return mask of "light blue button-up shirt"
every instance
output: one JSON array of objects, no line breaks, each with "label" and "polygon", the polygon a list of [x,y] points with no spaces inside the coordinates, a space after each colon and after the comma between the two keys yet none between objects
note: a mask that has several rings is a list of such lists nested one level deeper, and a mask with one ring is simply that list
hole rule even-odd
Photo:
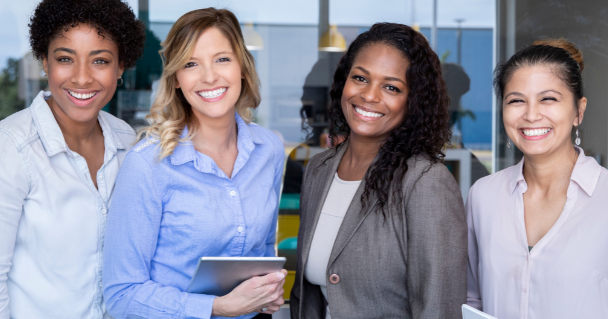
[{"label": "light blue button-up shirt", "polygon": [[136,142],[135,133],[129,125],[109,114],[101,111],[97,119],[103,132],[105,152],[102,165],[97,173],[97,190],[93,182],[85,159],[79,154],[69,149],[58,124],[46,101],[51,96],[49,92],[40,92],[30,107],[14,114],[0,122],[0,319],[17,318],[53,318],[98,319],[104,317],[105,309],[102,296],[103,247],[107,210],[116,177],[129,148]]},{"label": "light blue button-up shirt", "polygon": [[[109,313],[116,318],[210,318],[215,296],[186,293],[200,256],[275,256],[274,248],[278,213],[278,199],[284,163],[284,149],[278,137],[270,131],[255,124],[246,124],[236,113],[238,156],[230,179],[211,158],[195,150],[191,142],[182,142],[174,150],[173,154],[158,161],[158,143],[142,139],[127,156],[118,177],[115,192],[110,207],[105,245],[104,280],[104,294]],[[182,139],[187,133],[187,127],[182,134]],[[254,313],[241,318],[252,318]]]}]

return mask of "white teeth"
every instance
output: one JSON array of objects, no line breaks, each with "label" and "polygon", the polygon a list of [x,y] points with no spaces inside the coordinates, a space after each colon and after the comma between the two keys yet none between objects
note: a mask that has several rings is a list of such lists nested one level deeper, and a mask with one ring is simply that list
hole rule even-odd
[{"label": "white teeth", "polygon": [[220,88],[215,90],[209,91],[202,91],[198,92],[199,95],[204,98],[215,98],[220,96],[226,92],[227,88]]},{"label": "white teeth", "polygon": [[523,129],[522,131],[525,136],[541,136],[547,134],[547,133],[552,130],[549,128],[546,128],[542,129]]},{"label": "white teeth", "polygon": [[356,107],[355,106],[355,111],[360,114],[366,117],[380,117],[384,116],[384,115],[380,113],[370,112],[365,111],[360,109]]},{"label": "white teeth", "polygon": [[86,94],[82,94],[73,92],[68,90],[68,93],[74,97],[81,100],[86,100],[91,98],[97,94],[97,92],[94,92]]}]

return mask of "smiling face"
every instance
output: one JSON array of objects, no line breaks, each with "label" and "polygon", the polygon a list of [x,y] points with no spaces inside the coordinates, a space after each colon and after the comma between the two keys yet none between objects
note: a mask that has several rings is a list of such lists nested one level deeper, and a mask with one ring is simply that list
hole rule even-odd
[{"label": "smiling face", "polygon": [[59,120],[82,122],[96,121],[99,112],[111,99],[116,89],[118,77],[123,74],[123,69],[120,65],[117,46],[108,36],[104,37],[99,36],[97,29],[87,25],[79,25],[70,29],[50,42],[47,55],[43,60],[43,67],[48,76],[48,84],[53,98],[48,102]]},{"label": "smiling face", "polygon": [[211,27],[203,32],[197,41],[191,58],[183,68],[176,72],[177,87],[181,89],[186,99],[192,107],[194,114],[200,122],[234,115],[235,105],[239,98],[241,91],[241,84],[242,76],[240,64],[229,40],[216,27]]},{"label": "smiling face", "polygon": [[[579,121],[573,95],[563,81],[556,75],[551,66],[538,66],[522,67],[515,71],[505,86],[503,102],[503,119],[506,132],[516,146],[526,155],[542,155],[554,152],[564,147],[572,147],[571,135],[572,127],[579,125]],[[586,106],[586,99],[582,98],[579,102],[580,121],[581,123]]]},{"label": "smiling face", "polygon": [[361,49],[355,58],[343,90],[341,101],[342,110],[351,130],[350,138],[361,138],[382,141],[389,135],[391,131],[401,124],[406,114],[406,104],[408,93],[408,88],[406,80],[406,73],[409,63],[402,53],[385,44],[372,44]]}]

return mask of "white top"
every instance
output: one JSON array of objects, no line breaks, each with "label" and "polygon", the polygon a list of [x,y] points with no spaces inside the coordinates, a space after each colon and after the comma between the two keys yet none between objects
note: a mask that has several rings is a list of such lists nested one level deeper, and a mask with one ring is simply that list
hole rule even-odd
[{"label": "white top", "polygon": [[326,310],[326,319],[331,319],[329,311],[329,304],[326,287],[328,278],[327,273],[327,268],[332,249],[343,219],[359,186],[362,181],[342,181],[336,172],[320,214],[313,237],[306,266],[304,271],[304,275],[307,281],[315,285],[319,285],[324,296],[328,303]]},{"label": "white top", "polygon": [[481,179],[471,188],[466,206],[469,231],[469,246],[468,304],[498,318],[540,319],[545,318],[608,318],[608,171],[599,165],[593,158],[585,156],[579,147],[580,154],[573,170],[567,192],[567,201],[558,220],[544,237],[529,252],[525,228],[523,195],[528,189],[522,173],[523,160],[517,165]]},{"label": "white top", "polygon": [[61,131],[47,103],[50,93],[40,92],[29,108],[16,113],[0,122],[0,319],[15,318],[103,318],[105,311],[102,295],[101,275],[103,260],[103,246],[107,209],[117,173],[128,149],[135,143],[135,134],[129,125],[107,113],[100,112],[98,119],[103,132],[105,149],[103,164],[97,173],[98,191],[94,186],[85,159],[68,148]]}]

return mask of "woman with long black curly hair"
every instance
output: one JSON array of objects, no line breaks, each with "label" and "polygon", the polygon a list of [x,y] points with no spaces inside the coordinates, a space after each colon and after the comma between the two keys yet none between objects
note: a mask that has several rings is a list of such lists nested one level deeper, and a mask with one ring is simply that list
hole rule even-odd
[{"label": "woman with long black curly hair", "polygon": [[42,62],[50,92],[41,91],[28,108],[0,121],[0,239],[0,318],[103,318],[106,314],[102,293],[103,245],[107,212],[116,176],[129,148],[136,142],[136,134],[126,122],[100,110],[110,101],[122,79],[124,69],[132,67],[142,54],[145,37],[143,24],[137,20],[128,5],[119,0],[42,0],[30,20],[30,42],[33,53]]},{"label": "woman with long black curly hair", "polygon": [[290,301],[291,318],[460,318],[460,307],[466,300],[467,232],[462,198],[457,183],[441,161],[444,156],[442,150],[449,140],[448,111],[449,100],[441,74],[439,60],[422,34],[405,25],[380,22],[356,38],[340,61],[334,77],[328,113],[331,121],[330,134],[334,143],[344,139],[332,149],[313,157],[306,171],[302,189],[297,274]]}]

